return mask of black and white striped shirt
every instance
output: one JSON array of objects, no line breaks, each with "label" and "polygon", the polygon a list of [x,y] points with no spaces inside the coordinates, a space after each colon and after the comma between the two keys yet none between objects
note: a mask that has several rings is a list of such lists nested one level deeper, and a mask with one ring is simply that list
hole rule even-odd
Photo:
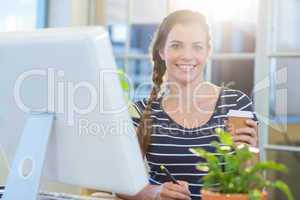
[{"label": "black and white striped shirt", "polygon": [[[151,106],[152,110],[151,116],[153,120],[153,131],[151,137],[151,141],[148,152],[146,152],[147,161],[150,169],[149,180],[151,184],[160,184],[169,181],[165,174],[161,172],[159,166],[164,165],[177,180],[183,180],[189,182],[189,188],[192,194],[190,198],[199,200],[201,197],[200,191],[202,187],[202,177],[208,173],[199,171],[195,168],[198,162],[204,162],[204,160],[192,154],[189,150],[189,148],[196,147],[201,147],[211,152],[214,152],[214,148],[209,144],[213,141],[218,140],[216,135],[214,129],[218,127],[226,129],[224,121],[229,110],[241,110],[252,111],[252,102],[248,96],[240,91],[224,88],[222,88],[217,101],[214,112],[206,124],[195,128],[185,128],[174,121],[161,107],[161,98],[154,101]],[[141,116],[142,114],[147,102],[147,98],[134,103],[134,106]],[[133,118],[134,125],[137,127],[140,120],[137,118]],[[254,112],[254,120],[258,121]],[[225,163],[220,163],[221,165]]]}]

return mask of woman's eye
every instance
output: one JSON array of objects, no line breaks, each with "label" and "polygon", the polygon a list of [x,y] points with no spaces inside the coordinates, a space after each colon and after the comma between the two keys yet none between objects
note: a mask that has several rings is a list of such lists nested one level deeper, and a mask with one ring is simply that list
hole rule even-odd
[{"label": "woman's eye", "polygon": [[197,50],[202,50],[203,48],[203,46],[198,45],[193,47]]},{"label": "woman's eye", "polygon": [[179,48],[181,46],[178,44],[172,44],[171,47],[175,49]]}]

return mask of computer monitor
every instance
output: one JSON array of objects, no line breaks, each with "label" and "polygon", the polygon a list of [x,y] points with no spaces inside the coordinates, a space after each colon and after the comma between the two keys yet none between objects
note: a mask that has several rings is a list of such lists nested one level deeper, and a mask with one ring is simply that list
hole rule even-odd
[{"label": "computer monitor", "polygon": [[132,195],[141,190],[147,183],[147,173],[139,147],[136,135],[128,113],[127,104],[120,86],[108,33],[101,27],[85,27],[80,28],[70,28],[48,29],[26,32],[20,32],[0,33],[0,131],[0,148],[3,148],[11,167],[11,171],[6,186],[12,185],[23,192],[28,193],[22,190],[33,190],[29,184],[36,184],[40,174],[34,175],[35,180],[31,180],[32,170],[37,170],[43,165],[42,180],[45,179],[90,188]]}]

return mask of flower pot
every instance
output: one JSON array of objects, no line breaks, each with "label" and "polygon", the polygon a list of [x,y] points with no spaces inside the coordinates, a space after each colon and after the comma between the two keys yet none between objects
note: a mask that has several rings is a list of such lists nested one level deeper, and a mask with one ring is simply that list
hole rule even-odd
[{"label": "flower pot", "polygon": [[[216,193],[206,190],[201,190],[202,198],[202,200],[249,200],[248,195],[249,194],[226,194]],[[267,200],[267,194],[268,193],[264,192],[262,194],[261,200]]]}]

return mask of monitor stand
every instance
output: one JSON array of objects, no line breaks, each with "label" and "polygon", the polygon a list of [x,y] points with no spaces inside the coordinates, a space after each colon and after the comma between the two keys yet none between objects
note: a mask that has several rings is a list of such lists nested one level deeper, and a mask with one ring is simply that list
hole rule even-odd
[{"label": "monitor stand", "polygon": [[[18,146],[15,155],[9,175],[6,184],[5,190],[2,199],[7,200],[36,200],[38,195],[41,175],[46,154],[49,138],[52,131],[52,127],[54,119],[54,113],[31,113],[28,117]],[[13,123],[11,128],[14,128]]]}]

